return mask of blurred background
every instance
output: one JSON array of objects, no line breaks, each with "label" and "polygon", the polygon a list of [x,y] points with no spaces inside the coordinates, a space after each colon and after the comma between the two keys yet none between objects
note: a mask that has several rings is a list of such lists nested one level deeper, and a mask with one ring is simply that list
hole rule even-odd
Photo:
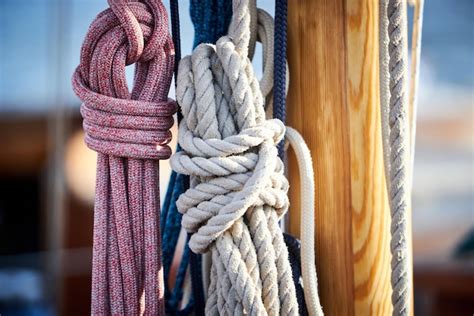
[{"label": "blurred background", "polygon": [[[89,315],[93,201],[95,168],[95,154],[84,146],[78,100],[72,93],[70,79],[79,59],[80,45],[90,23],[96,14],[107,7],[106,0],[0,0],[0,308],[0,315]],[[413,198],[413,220],[415,311],[421,315],[468,315],[474,313],[474,201],[473,160],[474,16],[474,0],[445,1],[441,0],[428,0],[425,5]],[[185,55],[191,51],[193,31],[188,12],[188,1],[181,1],[182,48]],[[166,188],[169,169],[163,162],[161,192]],[[273,1],[258,0],[260,6],[273,13]],[[262,60],[256,59],[257,70]]]}]

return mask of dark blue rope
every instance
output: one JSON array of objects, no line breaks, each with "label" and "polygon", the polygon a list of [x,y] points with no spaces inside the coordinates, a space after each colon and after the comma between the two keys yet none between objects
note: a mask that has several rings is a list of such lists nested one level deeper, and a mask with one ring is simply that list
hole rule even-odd
[{"label": "dark blue rope", "polygon": [[[287,36],[287,0],[276,0],[275,5],[275,22],[274,45],[274,72],[273,103],[273,114],[274,118],[280,119],[285,125],[286,121],[286,58]],[[277,145],[280,158],[284,159],[284,140]]]},{"label": "dark blue rope", "polygon": [[194,38],[194,47],[202,43],[215,43],[219,38],[227,33],[228,28],[232,15],[232,0],[190,0],[190,11],[191,19],[193,23],[195,31]]},{"label": "dark blue rope", "polygon": [[299,240],[292,236],[288,234],[284,233],[284,240],[289,252],[289,259],[292,270],[292,275],[296,290],[296,295],[299,308],[299,315],[305,316],[309,314],[308,313],[304,297],[304,293],[301,281],[301,244]]},{"label": "dark blue rope", "polygon": [[[286,60],[287,38],[287,0],[276,0],[275,5],[275,23],[274,46],[274,62],[273,113],[274,118],[280,119],[286,125]],[[301,281],[301,269],[300,246],[300,241],[292,236],[284,233],[285,242],[289,251],[289,257],[292,270],[293,280],[295,284],[296,292],[300,315],[308,315],[304,297],[304,293]],[[280,158],[284,160],[284,140],[278,144],[278,150]]]},{"label": "dark blue rope", "polygon": [[[188,315],[192,313],[197,316],[204,315],[205,302],[202,281],[201,256],[191,252],[186,242],[173,290],[166,286],[165,290],[166,314],[171,315]],[[162,245],[164,277],[166,283],[170,275],[171,267],[181,228],[181,221],[182,215],[177,211],[176,202],[181,193],[189,188],[189,177],[172,171],[162,210],[161,219]],[[190,7],[191,18],[195,29],[194,47],[201,43],[215,43],[219,37],[226,34],[232,15],[232,0],[191,0]],[[170,0],[171,26],[175,51],[175,79],[177,73],[178,63],[181,58],[178,0]],[[190,267],[193,293],[190,302],[184,309],[180,310],[180,303],[183,297],[183,286],[188,264]],[[178,122],[182,117],[178,111]],[[178,145],[177,151],[181,150]]]}]

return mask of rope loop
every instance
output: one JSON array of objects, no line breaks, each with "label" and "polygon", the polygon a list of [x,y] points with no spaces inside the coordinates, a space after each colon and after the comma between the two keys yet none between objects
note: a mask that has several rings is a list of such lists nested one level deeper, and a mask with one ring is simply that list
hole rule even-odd
[{"label": "rope loop", "polygon": [[182,224],[188,231],[196,233],[191,237],[190,244],[191,249],[196,252],[205,252],[216,238],[220,236],[250,209],[256,206],[261,206],[265,205],[274,207],[279,218],[288,210],[288,199],[286,194],[288,189],[288,183],[283,174],[283,164],[277,157],[276,145],[281,141],[285,132],[285,128],[281,121],[272,119],[259,126],[252,127],[242,130],[239,134],[230,136],[223,139],[203,139],[193,136],[183,123],[180,127],[180,143],[184,150],[173,155],[171,162],[173,168],[177,173],[196,176],[208,179],[181,195],[177,202],[178,210],[184,214]]},{"label": "rope loop", "polygon": [[[86,133],[85,141],[90,148],[101,153],[115,156],[142,159],[168,159],[172,150],[167,145],[171,139],[172,115],[178,110],[174,100],[164,98],[164,93],[170,85],[152,74],[164,71],[171,76],[173,60],[173,45],[167,29],[167,16],[162,1],[148,1],[151,3],[129,2],[122,0],[109,0],[110,8],[100,13],[90,26],[81,51],[81,64],[73,75],[73,86],[75,93],[82,99],[81,113],[84,119],[83,126]],[[136,61],[136,70],[133,90],[129,92],[125,75],[125,66]]]},{"label": "rope loop", "polygon": [[[138,60],[145,61],[151,60],[156,52],[157,47],[165,46],[169,49],[173,49],[166,42],[166,38],[159,35],[168,32],[168,19],[165,8],[162,2],[149,0],[144,1],[146,5],[135,0],[108,0],[109,5],[111,10],[118,20],[126,35],[128,43],[127,65],[137,62]],[[147,41],[146,46],[142,27],[143,19],[146,14],[146,19],[150,19],[149,14],[151,14],[151,24],[149,21],[147,26],[152,27],[152,32]],[[141,9],[136,8],[137,4]]]},{"label": "rope loop", "polygon": [[250,13],[248,0],[233,0],[233,15],[227,36],[222,36],[215,45],[203,44],[197,46],[192,55],[184,57],[179,64],[177,83],[177,100],[183,115],[180,125],[179,143],[184,149],[171,157],[171,166],[177,172],[190,176],[190,189],[180,196],[176,204],[182,215],[182,226],[192,234],[188,245],[193,252],[202,253],[210,250],[212,258],[208,296],[205,309],[206,315],[231,315],[245,313],[251,315],[297,315],[298,307],[288,254],[278,222],[288,208],[288,183],[283,174],[283,163],[278,157],[276,145],[284,137],[285,127],[280,120],[266,120],[263,95],[248,56],[250,37]]},{"label": "rope loop", "polygon": [[[98,152],[97,168],[96,197],[94,211],[94,227],[91,315],[164,315],[164,286],[161,259],[161,243],[159,227],[160,206],[159,201],[158,165],[155,160],[168,158],[172,151],[167,145],[171,138],[170,129],[173,123],[173,115],[176,111],[176,104],[168,96],[174,68],[174,51],[172,39],[168,31],[166,13],[160,0],[141,1],[109,0],[111,8],[102,11],[91,24],[82,46],[79,66],[75,70],[72,80],[73,90],[82,101],[81,111],[88,146]],[[132,90],[128,87],[125,69],[129,63],[135,63],[135,74]]]}]

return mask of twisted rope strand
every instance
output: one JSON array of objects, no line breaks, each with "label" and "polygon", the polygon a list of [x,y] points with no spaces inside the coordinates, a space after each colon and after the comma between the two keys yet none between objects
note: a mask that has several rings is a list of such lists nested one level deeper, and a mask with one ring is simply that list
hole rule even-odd
[{"label": "twisted rope strand", "polygon": [[266,121],[263,106],[263,97],[248,56],[250,17],[247,1],[235,0],[233,4],[233,15],[228,36],[221,37],[215,45],[199,45],[191,56],[183,58],[179,65],[177,97],[183,113],[183,120],[180,126],[180,141],[183,151],[174,155],[171,161],[172,167],[177,171],[191,176],[191,189],[181,196],[177,204],[183,215],[183,227],[193,233],[188,245],[195,252],[212,251],[211,278],[206,306],[206,314],[232,315],[237,314],[263,315],[272,314],[295,315],[298,311],[288,254],[277,220],[288,210],[287,182],[283,175],[282,163],[277,157],[276,144],[281,140],[284,133],[284,127],[279,120]]},{"label": "twisted rope strand", "polygon": [[[73,89],[82,101],[81,112],[84,119],[85,141],[90,148],[98,152],[98,158],[94,229],[92,294],[91,314],[96,315],[120,314],[135,315],[144,313],[148,315],[163,315],[163,285],[160,258],[158,171],[156,160],[169,158],[171,151],[167,145],[171,138],[169,130],[173,123],[172,115],[177,111],[175,103],[167,99],[173,68],[174,50],[168,31],[166,10],[160,1],[129,2],[122,0],[109,0],[110,8],[100,13],[90,26],[82,47],[80,64],[73,76]],[[136,67],[133,90],[129,92],[125,76],[125,65],[135,63]]]},{"label": "twisted rope strand", "polygon": [[381,92],[382,119],[384,138],[385,169],[388,176],[388,185],[392,223],[391,227],[392,277],[391,275],[392,291],[393,315],[408,315],[410,311],[410,262],[408,244],[408,218],[410,198],[410,144],[408,102],[406,82],[407,64],[406,1],[400,0],[383,0],[380,5],[380,27],[381,31],[380,40]]}]

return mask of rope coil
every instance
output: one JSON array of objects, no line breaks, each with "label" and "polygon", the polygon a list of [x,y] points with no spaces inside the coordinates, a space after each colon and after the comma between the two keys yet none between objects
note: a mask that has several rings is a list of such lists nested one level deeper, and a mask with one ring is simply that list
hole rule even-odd
[{"label": "rope coil", "polygon": [[[173,124],[172,116],[176,111],[175,101],[167,99],[174,63],[174,49],[168,30],[168,19],[162,1],[129,2],[124,0],[109,0],[110,8],[100,13],[92,23],[82,46],[80,64],[74,73],[72,82],[74,91],[83,102],[81,110],[84,119],[85,141],[90,148],[98,152],[94,231],[92,293],[92,315],[119,314],[135,315],[144,313],[148,315],[163,315],[163,285],[160,253],[158,167],[156,160],[169,158],[171,150],[167,145],[171,138],[170,128]],[[128,88],[125,75],[125,66],[135,62],[135,77],[132,92]]]},{"label": "rope coil", "polygon": [[212,256],[211,276],[205,314],[218,315],[231,315],[244,312],[253,315],[296,315],[298,311],[288,254],[278,222],[279,218],[288,210],[288,183],[283,174],[283,164],[277,157],[276,145],[283,137],[285,130],[284,125],[278,120],[265,120],[263,96],[248,57],[250,17],[248,1],[233,1],[233,14],[228,36],[221,37],[215,46],[207,44],[198,45],[191,56],[183,58],[179,66],[177,96],[184,117],[180,125],[180,141],[183,151],[172,156],[171,163],[174,170],[191,176],[191,188],[178,199],[178,209],[183,215],[183,226],[190,232],[194,232],[188,244],[193,251],[202,253],[210,249]]}]

